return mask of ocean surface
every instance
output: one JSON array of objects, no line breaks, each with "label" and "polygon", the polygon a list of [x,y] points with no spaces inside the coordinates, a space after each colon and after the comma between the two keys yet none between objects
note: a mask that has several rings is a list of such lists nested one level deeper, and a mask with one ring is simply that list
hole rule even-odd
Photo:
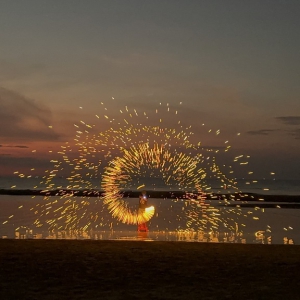
[{"label": "ocean surface", "polygon": [[[198,226],[205,217],[200,213],[200,208],[194,203],[189,203],[185,200],[179,199],[161,199],[151,198],[151,190],[178,190],[177,186],[166,186],[154,178],[143,181],[150,197],[148,202],[155,207],[155,214],[149,223],[149,233],[138,236],[136,225],[123,224],[114,219],[103,204],[101,199],[95,197],[89,198],[72,198],[75,208],[69,212],[72,217],[80,219],[77,228],[62,230],[67,220],[59,217],[60,211],[66,208],[65,200],[58,197],[52,197],[46,201],[42,196],[33,197],[29,196],[14,196],[0,195],[0,238],[19,238],[96,239],[145,240],[149,241],[164,240],[198,242],[260,243],[269,244],[300,244],[300,209],[280,208],[280,203],[276,203],[276,208],[261,208],[252,203],[254,207],[226,207],[223,202],[215,201],[207,201],[210,213],[209,220],[213,218],[219,218],[217,227],[209,221],[205,228]],[[239,179],[236,184],[240,191],[260,194],[287,195],[300,195],[300,180]],[[25,178],[13,177],[0,177],[0,189],[46,189],[43,179],[38,177]],[[207,180],[208,189],[203,191],[226,193],[230,192],[230,187],[220,185],[217,180]],[[64,178],[56,178],[52,180],[53,188],[72,188],[68,180]],[[127,199],[130,207],[137,209],[138,199]],[[90,180],[94,189],[101,190],[100,180]],[[138,185],[134,185],[126,189],[136,190]],[[51,224],[55,224],[56,228],[49,230]],[[81,204],[84,199],[86,207]],[[95,222],[95,215],[99,218]],[[85,227],[85,223],[90,225]]]},{"label": "ocean surface", "polygon": [[[149,222],[149,233],[138,234],[136,225],[123,224],[114,219],[104,206],[101,200],[95,197],[89,199],[85,198],[88,203],[85,210],[75,209],[70,212],[71,217],[80,218],[78,228],[68,229],[59,229],[58,227],[65,224],[66,219],[59,220],[59,215],[56,210],[60,207],[66,208],[65,201],[57,197],[50,197],[51,201],[47,200],[40,196],[33,198],[29,196],[12,196],[0,195],[0,238],[14,238],[23,239],[27,238],[50,239],[99,239],[138,240],[153,241],[157,240],[170,241],[201,242],[242,243],[283,244],[300,244],[300,209],[280,209],[280,202],[278,208],[262,208],[256,207],[244,208],[226,207],[221,201],[208,201],[208,210],[210,215],[219,217],[218,229],[209,222],[206,229],[202,229],[197,225],[199,220],[203,219],[203,215],[199,214],[198,206],[183,199],[167,199],[149,198],[148,202],[155,207],[155,215]],[[93,219],[96,213],[99,217],[98,222],[93,222],[86,230],[82,230],[83,226]],[[132,209],[138,209],[138,199],[127,199]],[[83,199],[79,197],[76,199],[72,198],[79,206]],[[49,230],[49,224],[57,224],[56,228]],[[37,228],[36,221],[44,225]]]}]

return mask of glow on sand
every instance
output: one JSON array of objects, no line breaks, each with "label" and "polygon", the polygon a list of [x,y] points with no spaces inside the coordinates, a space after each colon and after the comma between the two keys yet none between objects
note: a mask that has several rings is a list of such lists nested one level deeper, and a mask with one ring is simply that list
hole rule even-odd
[{"label": "glow on sand", "polygon": [[[126,106],[118,111],[114,110],[110,115],[108,110],[102,102],[103,112],[95,115],[94,120],[89,122],[81,120],[75,124],[75,134],[73,142],[67,142],[63,144],[52,160],[53,168],[45,171],[41,184],[46,185],[45,196],[42,201],[29,209],[37,216],[33,226],[62,230],[86,230],[102,227],[106,222],[102,214],[104,206],[118,222],[129,224],[135,224],[148,221],[155,216],[155,210],[153,206],[141,213],[137,208],[131,208],[127,201],[123,196],[123,190],[145,189],[152,191],[151,180],[158,178],[162,179],[166,187],[186,192],[181,211],[173,221],[185,219],[187,226],[183,229],[204,230],[217,230],[222,226],[234,231],[237,225],[237,220],[209,204],[206,200],[206,195],[212,190],[208,180],[213,179],[219,182],[220,189],[227,188],[226,193],[230,193],[230,199],[219,194],[219,200],[225,204],[235,200],[242,200],[234,175],[233,169],[231,165],[222,168],[218,161],[218,155],[225,155],[231,148],[228,140],[220,138],[221,130],[204,129],[205,135],[212,135],[220,139],[221,147],[203,147],[201,141],[195,141],[193,130],[179,119],[179,111],[171,108],[169,104],[155,108],[150,114],[134,108],[130,109]],[[242,214],[241,210],[236,208],[226,210],[238,216],[240,226],[245,226],[241,220],[250,217],[256,220],[256,216],[250,214]],[[55,179],[67,173],[68,184],[67,189],[73,191],[67,193],[63,187],[55,184]],[[232,157],[232,164],[247,165],[249,156],[244,155]],[[49,194],[54,190],[63,190],[60,194],[54,197]],[[74,191],[83,190],[85,194],[79,197]],[[16,171],[19,177],[31,177],[30,173],[25,175]],[[97,194],[93,201],[89,201],[90,194]],[[98,187],[93,184],[96,178],[99,183]],[[180,199],[169,199],[171,203],[176,202]],[[205,128],[204,124],[199,124],[199,127]],[[236,132],[235,137],[241,135]],[[98,193],[102,189],[104,194]],[[33,188],[38,189],[38,185]]]}]

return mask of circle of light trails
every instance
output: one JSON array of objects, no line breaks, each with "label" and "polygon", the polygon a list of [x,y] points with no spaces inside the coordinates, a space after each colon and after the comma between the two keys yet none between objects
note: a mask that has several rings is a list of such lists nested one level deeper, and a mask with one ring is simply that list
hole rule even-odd
[{"label": "circle of light trails", "polygon": [[[106,169],[102,178],[102,186],[105,192],[104,197],[104,203],[107,204],[111,214],[123,223],[134,224],[146,222],[150,220],[154,214],[154,206],[146,208],[145,212],[141,213],[132,212],[128,207],[122,196],[119,186],[132,180],[132,174],[139,178],[146,176],[147,169],[155,169],[159,170],[164,181],[165,185],[169,185],[172,178],[177,182],[178,186],[185,187],[193,183],[195,187],[200,187],[200,179],[204,176],[204,172],[200,167],[196,170],[198,162],[198,156],[190,157],[183,153],[176,153],[172,155],[165,145],[154,144],[153,148],[150,148],[149,143],[132,146],[130,149],[124,151],[123,157],[118,157],[111,161],[109,165]],[[145,166],[145,170],[141,169]]]},{"label": "circle of light trails", "polygon": [[[42,183],[46,185],[45,193],[49,192],[44,198],[45,202],[36,204],[31,210],[38,216],[33,225],[41,228],[45,222],[50,229],[58,229],[62,230],[71,229],[87,230],[99,225],[100,227],[104,225],[105,221],[101,215],[101,211],[91,211],[91,203],[88,199],[89,194],[100,186],[93,186],[93,179],[98,178],[105,192],[104,197],[97,198],[94,203],[104,202],[113,216],[121,222],[135,224],[140,221],[149,221],[154,214],[154,208],[150,208],[143,214],[130,210],[126,202],[122,197],[121,189],[132,188],[133,177],[145,176],[142,166],[146,167],[147,171],[159,170],[166,185],[176,184],[181,190],[188,191],[193,189],[194,193],[187,193],[186,198],[192,204],[189,209],[182,208],[182,214],[186,215],[188,228],[203,229],[209,224],[212,229],[217,229],[222,224],[231,229],[236,229],[229,223],[236,221],[224,215],[216,208],[209,208],[205,200],[205,195],[203,191],[209,191],[211,187],[206,180],[207,177],[212,177],[218,180],[222,186],[226,184],[234,190],[238,191],[235,180],[221,170],[214,155],[221,151],[226,152],[231,148],[226,139],[224,147],[220,149],[202,147],[200,142],[194,143],[190,141],[194,134],[191,130],[191,126],[184,127],[179,119],[175,119],[179,114],[175,110],[171,117],[172,121],[176,120],[176,125],[172,127],[164,126],[164,120],[161,115],[171,114],[170,107],[167,103],[167,109],[154,110],[154,117],[149,115],[145,112],[138,113],[136,109],[131,110],[127,107],[119,112],[125,117],[110,118],[107,113],[103,116],[96,115],[97,119],[109,125],[109,129],[97,131],[97,125],[82,121],[73,125],[77,128],[73,146],[68,141],[58,153],[63,159],[52,159],[53,170],[46,170]],[[61,186],[55,186],[54,180],[66,167],[71,168],[67,189],[74,190],[86,190],[85,198],[79,200],[75,193],[66,193],[53,200],[50,195],[51,190],[64,188]],[[247,156],[241,155],[233,159],[241,165],[247,164],[247,161],[240,161]],[[232,213],[242,214],[240,209],[232,209]],[[209,129],[208,133],[220,134],[220,130],[213,131]],[[101,171],[104,161],[109,161],[108,165]],[[15,172],[21,177],[31,177],[31,175],[26,175]],[[46,221],[42,222],[40,217],[46,217]],[[230,165],[228,173],[233,173]],[[224,197],[223,202],[229,202]],[[235,200],[234,194],[231,200]],[[99,159],[102,154],[103,158]]]}]

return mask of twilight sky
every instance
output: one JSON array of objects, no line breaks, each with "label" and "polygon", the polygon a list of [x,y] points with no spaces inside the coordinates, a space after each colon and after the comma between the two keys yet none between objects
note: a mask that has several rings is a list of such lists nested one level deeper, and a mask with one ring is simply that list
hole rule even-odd
[{"label": "twilight sky", "polygon": [[[31,0],[23,1],[12,0],[0,2],[0,175],[11,175],[14,170],[31,167],[45,168],[50,157],[48,151],[57,147],[74,136],[73,123],[81,118],[83,113],[87,119],[100,109],[100,102],[104,101],[111,110],[118,110],[127,105],[147,111],[161,102],[176,106],[182,101],[182,119],[188,119],[197,135],[197,128],[203,122],[216,129],[220,129],[229,135],[241,131],[241,138],[235,145],[236,151],[245,152],[252,156],[253,166],[261,177],[268,171],[275,171],[278,178],[300,178],[300,58],[300,2],[296,0],[253,0],[249,1],[233,0],[148,0],[94,0],[84,1],[74,0],[56,1]],[[209,146],[211,142],[199,136],[203,144]],[[78,106],[84,106],[84,113],[78,110]],[[32,149],[38,149],[34,155]]]}]

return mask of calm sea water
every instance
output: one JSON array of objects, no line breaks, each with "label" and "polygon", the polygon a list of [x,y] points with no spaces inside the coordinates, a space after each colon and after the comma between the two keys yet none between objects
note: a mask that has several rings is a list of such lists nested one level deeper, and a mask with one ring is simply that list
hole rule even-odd
[{"label": "calm sea water", "polygon": [[[103,202],[96,198],[85,199],[90,203],[84,218],[82,218],[81,225],[86,223],[90,215],[98,212],[101,221],[97,222],[87,230],[61,230],[57,229],[49,231],[47,221],[54,217],[56,208],[64,204],[64,200],[55,197],[51,197],[52,204],[48,206],[46,212],[42,213],[40,205],[50,202],[44,202],[43,197],[17,196],[10,196],[0,195],[0,237],[16,238],[67,239],[103,239],[136,240],[140,239],[153,241],[157,240],[203,242],[253,243],[274,244],[300,244],[300,209],[260,208],[256,207],[250,208],[234,208],[226,207],[216,201],[209,202],[211,210],[215,209],[220,218],[230,220],[231,224],[234,224],[234,228],[229,229],[221,223],[218,229],[210,228],[201,231],[195,226],[186,225],[192,219],[197,222],[197,218],[202,218],[193,213],[193,208],[183,200],[177,200],[149,198],[149,204],[154,206],[156,211],[154,216],[149,223],[150,233],[138,236],[136,225],[128,225],[117,222],[103,206]],[[138,199],[128,199],[132,208],[137,208]],[[73,216],[79,217],[83,216],[84,211],[73,210]],[[40,220],[44,225],[38,229],[34,224],[36,219]],[[76,201],[80,203],[83,199],[79,197]],[[57,222],[61,224],[66,220],[62,220]]]},{"label": "calm sea water", "polygon": [[[101,220],[98,225],[94,225],[85,230],[62,231],[58,230],[49,231],[46,221],[54,217],[56,209],[63,205],[62,200],[52,196],[51,201],[58,202],[54,205],[48,205],[47,215],[39,208],[43,203],[43,197],[17,196],[8,196],[2,195],[0,199],[0,237],[17,238],[49,238],[82,239],[117,239],[124,240],[129,239],[186,241],[205,242],[220,242],[255,243],[300,244],[300,209],[252,208],[234,208],[224,207],[222,203],[215,201],[210,202],[210,208],[215,208],[221,219],[228,219],[234,226],[234,230],[221,225],[218,229],[210,227],[206,230],[198,230],[196,226],[187,226],[189,219],[196,223],[198,218],[202,218],[193,213],[193,208],[188,212],[189,208],[185,201],[176,201],[169,199],[159,199],[149,198],[150,205],[154,205],[157,212],[149,223],[150,231],[146,236],[137,236],[136,225],[127,225],[117,222],[103,206],[102,201],[96,198],[84,199],[90,202],[86,215],[99,213]],[[300,180],[252,180],[240,179],[237,185],[241,191],[263,194],[286,195],[300,195]],[[15,185],[14,189],[33,189],[36,185],[38,189],[46,188],[41,178],[0,177],[0,189],[8,189]],[[166,186],[157,180],[143,180],[151,197],[151,190],[178,190],[176,186]],[[228,192],[218,181],[210,180],[208,184],[211,188],[207,192]],[[63,178],[57,178],[52,181],[56,187],[68,188],[69,182]],[[92,182],[94,189],[101,189],[99,180],[95,179]],[[130,204],[134,209],[138,205],[137,199],[129,199]],[[39,228],[33,224],[38,219],[45,225]],[[74,210],[74,216],[80,217],[85,212]],[[88,222],[84,216],[81,223]],[[78,202],[83,201],[79,197]],[[132,186],[132,190],[137,189]]]}]

